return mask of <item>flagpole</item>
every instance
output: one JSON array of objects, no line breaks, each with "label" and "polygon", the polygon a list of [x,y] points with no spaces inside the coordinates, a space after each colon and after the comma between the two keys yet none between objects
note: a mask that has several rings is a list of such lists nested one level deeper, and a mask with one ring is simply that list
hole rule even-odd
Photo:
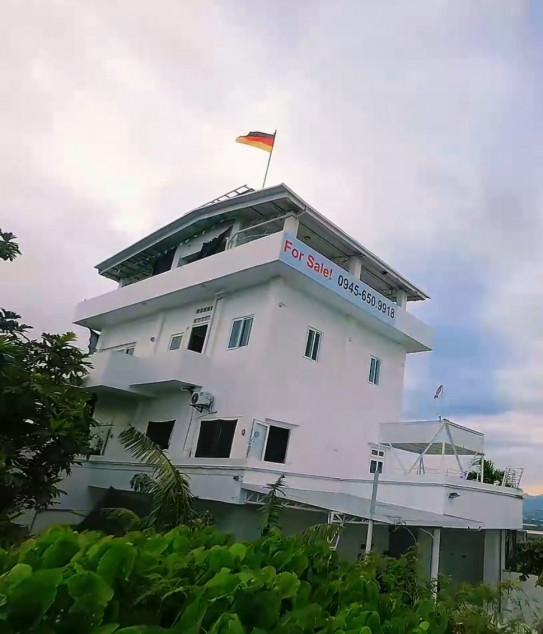
[{"label": "flagpole", "polygon": [[264,190],[265,186],[267,177],[271,159],[275,145],[275,140],[277,132],[277,130],[275,130],[273,135],[274,141],[269,156],[265,173],[262,187]]}]

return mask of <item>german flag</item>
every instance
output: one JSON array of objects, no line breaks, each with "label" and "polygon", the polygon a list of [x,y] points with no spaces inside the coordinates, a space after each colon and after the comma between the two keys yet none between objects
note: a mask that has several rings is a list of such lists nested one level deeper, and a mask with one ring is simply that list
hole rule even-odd
[{"label": "german flag", "polygon": [[272,152],[275,139],[275,134],[271,134],[257,131],[253,131],[244,136],[240,136],[236,138],[236,142],[253,146],[271,153]]}]

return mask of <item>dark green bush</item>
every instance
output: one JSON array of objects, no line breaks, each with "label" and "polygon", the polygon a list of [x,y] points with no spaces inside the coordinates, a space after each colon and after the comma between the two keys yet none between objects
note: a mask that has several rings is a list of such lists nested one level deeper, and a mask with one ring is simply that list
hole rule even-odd
[{"label": "dark green bush", "polygon": [[[160,632],[226,634],[301,634],[306,632],[371,634],[444,633],[449,631],[445,612],[432,599],[430,588],[418,583],[417,593],[406,592],[406,578],[396,589],[383,557],[352,565],[342,562],[324,541],[304,544],[301,537],[284,537],[273,531],[254,543],[234,543],[232,539],[212,528],[196,529],[182,526],[166,534],[135,532],[116,538],[96,532],[78,533],[64,527],[54,527],[44,534],[0,555],[0,634],[11,634],[28,632],[70,634],[152,634]],[[396,563],[404,566],[402,576],[411,574],[410,562]]]}]

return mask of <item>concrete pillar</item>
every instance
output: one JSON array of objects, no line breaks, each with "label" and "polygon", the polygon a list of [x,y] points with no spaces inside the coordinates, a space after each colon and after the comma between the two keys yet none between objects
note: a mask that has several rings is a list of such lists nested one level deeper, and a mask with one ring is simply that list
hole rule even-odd
[{"label": "concrete pillar", "polygon": [[484,530],[484,549],[483,572],[483,583],[491,585],[495,585],[501,581],[501,530]]},{"label": "concrete pillar", "polygon": [[407,300],[407,295],[406,291],[399,289],[401,290],[397,290],[396,295],[396,301],[397,305],[404,309],[406,308]]},{"label": "concrete pillar", "polygon": [[362,259],[358,256],[350,256],[348,263],[348,269],[351,274],[358,279],[360,279],[361,272],[362,268]]},{"label": "concrete pillar", "polygon": [[441,536],[441,528],[434,528],[433,532],[432,547],[431,560],[430,577],[431,581],[436,581],[438,577],[439,573],[440,542]]},{"label": "concrete pillar", "polygon": [[283,228],[284,232],[289,234],[297,238],[297,234],[299,225],[299,221],[297,217],[293,215],[291,215],[285,218]]}]

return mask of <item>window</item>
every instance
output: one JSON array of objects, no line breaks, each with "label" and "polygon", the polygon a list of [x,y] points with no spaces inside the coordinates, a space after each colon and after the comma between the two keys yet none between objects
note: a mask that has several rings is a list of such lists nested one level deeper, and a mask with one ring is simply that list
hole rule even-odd
[{"label": "window", "polygon": [[196,325],[191,328],[190,335],[187,347],[190,350],[200,353],[202,353],[206,337],[209,324],[208,323],[200,325]]},{"label": "window", "polygon": [[385,453],[383,450],[375,449],[371,449],[371,454],[370,465],[369,470],[371,474],[375,474],[376,470],[380,474],[384,473],[383,472],[384,461]]},{"label": "window", "polygon": [[248,456],[269,462],[284,463],[286,456],[290,435],[290,428],[270,424],[254,420],[253,429],[248,450]]},{"label": "window", "polygon": [[369,376],[368,380],[375,385],[379,385],[380,376],[381,368],[381,360],[375,357],[371,357],[370,364]]},{"label": "window", "polygon": [[232,327],[228,344],[228,349],[233,349],[243,347],[248,345],[254,317],[250,316],[245,317],[234,320]]},{"label": "window", "polygon": [[169,447],[170,437],[174,426],[175,420],[168,421],[149,421],[146,432],[146,436],[161,448],[166,449]]},{"label": "window", "polygon": [[195,455],[195,457],[224,458],[229,458],[236,426],[238,420],[227,420],[217,419],[215,420],[201,421],[199,435]]},{"label": "window", "polygon": [[170,340],[169,346],[169,350],[177,350],[181,348],[181,346],[183,338],[183,333],[173,335]]},{"label": "window", "polygon": [[321,338],[322,340],[322,333],[312,328],[308,329],[304,356],[309,359],[316,361],[318,360]]},{"label": "window", "polygon": [[[134,355],[135,347],[135,343],[130,343],[132,344],[123,344],[122,346],[118,346],[113,348],[109,348],[117,352],[129,355]],[[105,351],[106,349],[102,350]]]},{"label": "window", "polygon": [[112,430],[112,424],[100,424],[93,428],[90,440],[91,449],[90,450],[89,455],[104,455]]},{"label": "window", "polygon": [[286,428],[270,425],[268,432],[266,447],[264,455],[264,461],[279,463],[284,463],[285,461],[288,443],[290,434],[290,430]]}]

